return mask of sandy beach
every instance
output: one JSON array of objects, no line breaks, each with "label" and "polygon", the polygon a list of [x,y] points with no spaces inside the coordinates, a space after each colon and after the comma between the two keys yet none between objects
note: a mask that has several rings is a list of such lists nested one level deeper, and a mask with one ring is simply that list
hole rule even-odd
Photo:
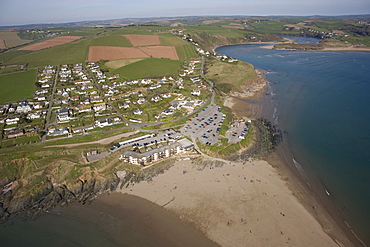
[{"label": "sandy beach", "polygon": [[[322,228],[318,222],[305,208],[295,196],[293,191],[289,187],[276,170],[265,161],[228,162],[221,167],[202,167],[189,160],[179,160],[168,171],[149,182],[142,182],[121,190],[120,192],[141,197],[167,209],[183,220],[192,224],[209,238],[222,246],[339,246],[339,240],[333,240]],[[342,246],[350,246],[348,242]]]}]

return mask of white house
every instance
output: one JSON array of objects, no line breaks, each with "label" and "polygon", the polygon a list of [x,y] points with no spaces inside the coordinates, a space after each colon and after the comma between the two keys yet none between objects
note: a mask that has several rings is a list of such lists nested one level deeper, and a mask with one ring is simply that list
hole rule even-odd
[{"label": "white house", "polygon": [[27,102],[23,102],[17,107],[15,112],[18,113],[27,113],[31,111],[33,106],[27,103]]},{"label": "white house", "polygon": [[151,101],[157,102],[162,100],[161,99],[160,97],[156,95],[157,96],[153,96],[151,99]]},{"label": "white house", "polygon": [[8,116],[6,120],[6,124],[10,125],[11,124],[15,124],[20,120],[19,117],[15,116]]},{"label": "white house", "polygon": [[96,104],[93,106],[93,110],[96,112],[103,111],[107,109],[107,107],[105,103],[100,103],[102,104]]},{"label": "white house", "polygon": [[27,118],[32,120],[34,119],[38,119],[42,117],[43,114],[40,110],[39,112],[29,113],[27,116]]},{"label": "white house", "polygon": [[59,122],[68,122],[70,119],[69,113],[69,109],[68,108],[65,108],[61,109],[58,113],[57,117]]},{"label": "white house", "polygon": [[200,96],[201,93],[200,90],[194,90],[190,93],[195,96]]},{"label": "white house", "polygon": [[97,126],[102,128],[103,127],[113,125],[114,123],[111,119],[107,118],[109,119],[104,119],[98,120],[95,122]]},{"label": "white house", "polygon": [[137,109],[133,111],[133,114],[137,115],[141,115],[142,114],[142,110],[138,109]]}]

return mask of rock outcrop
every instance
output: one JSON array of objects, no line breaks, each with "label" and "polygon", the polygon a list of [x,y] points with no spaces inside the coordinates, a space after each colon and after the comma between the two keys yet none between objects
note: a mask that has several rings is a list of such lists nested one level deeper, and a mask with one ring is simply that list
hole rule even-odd
[{"label": "rock outcrop", "polygon": [[41,190],[37,193],[22,193],[23,188],[3,190],[0,194],[0,220],[4,221],[12,215],[15,215],[26,211],[30,217],[35,218],[43,211],[48,211],[59,205],[63,206],[74,201],[77,201],[84,204],[88,203],[102,193],[115,190],[121,180],[114,174],[105,177],[99,176],[85,180],[80,180],[74,184],[69,184],[53,185],[50,181],[46,181]]}]

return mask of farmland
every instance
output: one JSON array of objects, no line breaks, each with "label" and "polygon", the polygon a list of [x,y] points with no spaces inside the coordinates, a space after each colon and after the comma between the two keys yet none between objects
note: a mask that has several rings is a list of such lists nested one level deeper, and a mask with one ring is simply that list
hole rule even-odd
[{"label": "farmland", "polygon": [[94,46],[109,46],[126,47],[130,47],[132,46],[128,39],[126,38],[122,35],[118,34],[113,34],[115,35],[110,35],[99,37],[93,40],[91,45]]},{"label": "farmland", "polygon": [[31,42],[31,40],[24,40],[19,37],[16,32],[10,31],[1,31],[0,34],[0,49],[10,48],[22,45]]},{"label": "farmland", "polygon": [[122,78],[125,78],[130,80],[133,79],[152,77],[158,77],[166,75],[175,75],[180,67],[180,61],[165,59],[151,58],[136,62],[112,71],[113,74],[120,74]]},{"label": "farmland", "polygon": [[59,36],[61,37],[57,37],[50,39],[37,43],[26,46],[19,49],[20,50],[41,50],[47,48],[56,46],[71,42],[77,40],[81,38],[81,36]]},{"label": "farmland", "polygon": [[199,56],[196,52],[193,46],[191,45],[186,45],[182,46],[177,46],[176,49],[178,55],[181,61],[182,60],[189,60],[199,58]]},{"label": "farmland", "polygon": [[90,61],[109,60],[113,60],[143,58],[149,58],[149,55],[138,49],[133,47],[125,47],[103,46],[90,46],[88,60]]},{"label": "farmland", "polygon": [[27,98],[32,97],[35,88],[34,83],[36,80],[36,70],[29,70],[25,72],[21,72],[5,75],[0,76],[0,104],[11,101],[19,99],[23,99]]},{"label": "farmland", "polygon": [[145,46],[160,45],[161,43],[159,39],[158,35],[143,35],[134,34],[130,35],[124,35],[130,42],[133,46]]},{"label": "farmland", "polygon": [[117,69],[124,66],[129,65],[129,64],[137,62],[143,60],[139,58],[137,59],[127,59],[117,60],[109,61],[105,63],[106,66],[113,69]]},{"label": "farmland", "polygon": [[7,61],[6,64],[13,64],[28,63],[28,67],[36,67],[50,64],[53,65],[63,64],[70,63],[80,63],[86,61],[88,53],[88,49],[91,43],[91,39],[85,39],[80,41],[57,46],[46,49],[25,54],[26,55],[21,55]]},{"label": "farmland", "polygon": [[14,50],[16,51],[11,51],[0,54],[0,63],[6,63],[8,60],[13,59],[19,56],[27,54],[33,52],[31,51],[26,51]]}]

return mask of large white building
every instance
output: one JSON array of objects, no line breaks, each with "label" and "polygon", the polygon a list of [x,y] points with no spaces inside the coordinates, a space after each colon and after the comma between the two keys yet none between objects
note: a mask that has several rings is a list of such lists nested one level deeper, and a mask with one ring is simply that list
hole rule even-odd
[{"label": "large white building", "polygon": [[184,138],[174,143],[157,148],[141,153],[130,150],[127,150],[120,155],[120,160],[133,164],[140,165],[146,165],[149,163],[159,161],[157,160],[168,158],[174,155],[189,151],[193,148],[193,143],[188,140],[188,139]]}]

